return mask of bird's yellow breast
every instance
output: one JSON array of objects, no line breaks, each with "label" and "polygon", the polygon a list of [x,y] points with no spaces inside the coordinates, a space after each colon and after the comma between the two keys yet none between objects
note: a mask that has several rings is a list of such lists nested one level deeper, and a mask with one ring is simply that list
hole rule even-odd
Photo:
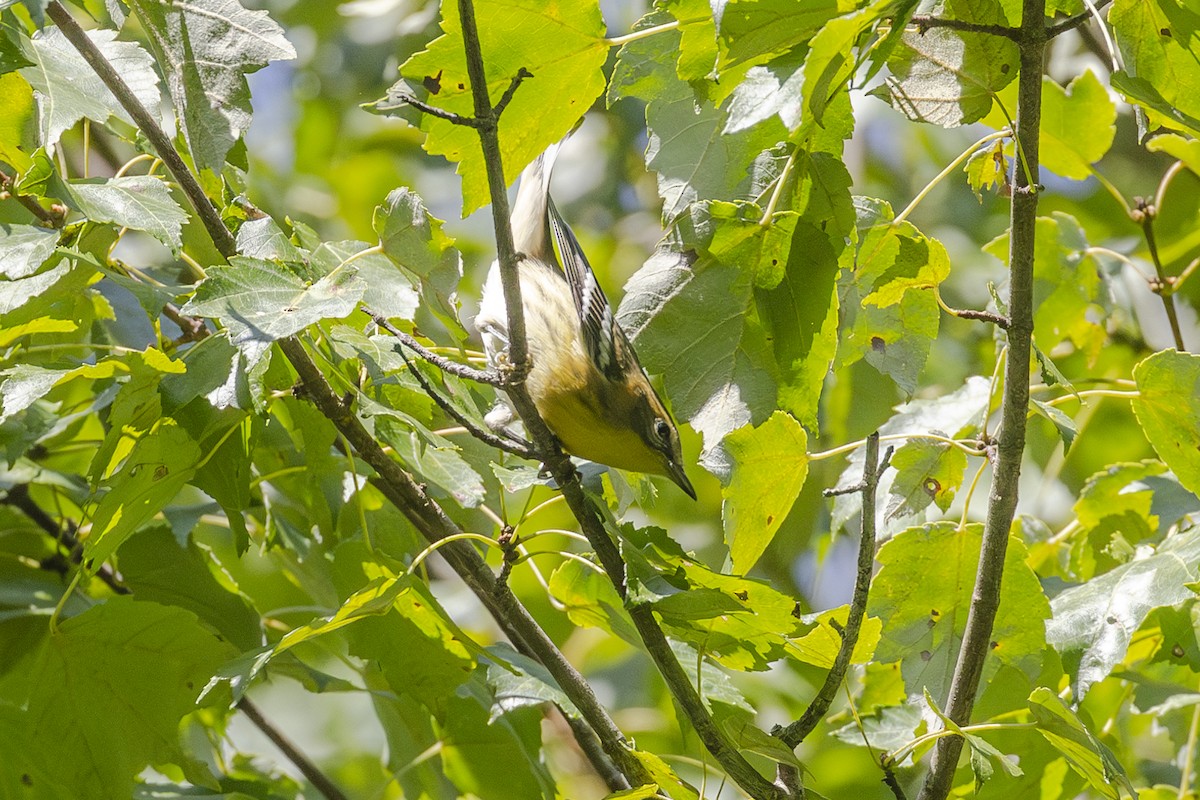
[{"label": "bird's yellow breast", "polygon": [[625,408],[613,402],[616,393],[586,353],[581,337],[577,312],[565,279],[546,265],[531,260],[523,262],[520,272],[523,304],[532,366],[526,385],[540,414],[568,452],[579,457],[622,469],[667,475],[662,454],[648,446],[636,432]]}]

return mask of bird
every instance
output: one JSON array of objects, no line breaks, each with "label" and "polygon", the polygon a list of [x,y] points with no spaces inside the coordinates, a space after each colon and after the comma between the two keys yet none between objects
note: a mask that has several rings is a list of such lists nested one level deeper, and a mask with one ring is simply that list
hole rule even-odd
[{"label": "bird", "polygon": [[[522,173],[511,216],[531,368],[524,383],[538,412],[568,454],[613,468],[667,476],[694,500],[697,495],[685,472],[677,426],[637,358],[633,345],[615,318],[612,309],[575,234],[559,213],[549,193],[551,171],[563,142],[556,143],[535,159]],[[489,269],[474,325],[481,335],[489,363],[494,366],[506,357],[508,343],[507,316],[498,260]],[[513,411],[502,400],[485,418],[490,427],[501,430],[513,422]]]}]

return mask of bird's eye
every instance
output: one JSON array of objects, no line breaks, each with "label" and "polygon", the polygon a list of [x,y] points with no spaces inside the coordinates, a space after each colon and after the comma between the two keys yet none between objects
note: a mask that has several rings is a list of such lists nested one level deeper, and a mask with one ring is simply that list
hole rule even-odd
[{"label": "bird's eye", "polygon": [[668,441],[670,430],[669,424],[664,420],[660,418],[655,421],[653,428],[655,435],[660,441],[664,442]]}]

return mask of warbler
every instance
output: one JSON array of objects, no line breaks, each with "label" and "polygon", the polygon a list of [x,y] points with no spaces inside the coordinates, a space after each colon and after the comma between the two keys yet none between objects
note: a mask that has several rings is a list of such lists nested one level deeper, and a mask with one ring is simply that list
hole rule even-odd
[{"label": "warbler", "polygon": [[[523,171],[511,213],[531,369],[525,383],[538,412],[569,454],[616,468],[667,476],[695,500],[696,494],[683,468],[679,435],[674,421],[646,375],[629,340],[619,324],[574,233],[559,214],[549,194],[550,176],[561,142],[552,146]],[[506,309],[498,262],[493,263],[486,280],[475,325],[481,333],[489,361],[494,364],[508,348]],[[488,424],[500,429],[512,421],[512,410],[500,403],[487,417]]]}]

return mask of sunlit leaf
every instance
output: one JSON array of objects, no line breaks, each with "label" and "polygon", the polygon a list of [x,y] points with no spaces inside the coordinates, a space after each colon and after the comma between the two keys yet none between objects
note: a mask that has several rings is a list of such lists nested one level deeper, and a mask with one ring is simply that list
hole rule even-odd
[{"label": "sunlit leaf", "polygon": [[165,183],[160,179],[149,176],[126,176],[118,178],[70,181],[72,199],[84,215],[94,222],[106,222],[129,228],[145,231],[176,251],[181,247],[181,228],[187,217],[177,203],[172,199]]},{"label": "sunlit leaf", "polygon": [[1194,493],[1200,493],[1200,399],[1194,390],[1200,378],[1200,356],[1172,351],[1164,351],[1153,355],[1139,363],[1133,371],[1140,395],[1133,399],[1133,409],[1143,431],[1161,458],[1174,472],[1184,486]]},{"label": "sunlit leaf", "polygon": [[1052,600],[1053,617],[1046,624],[1046,639],[1061,655],[1077,699],[1082,699],[1093,685],[1107,676],[1123,658],[1134,634],[1151,611],[1161,606],[1173,606],[1191,598],[1194,594],[1184,585],[1200,578],[1200,532],[1192,529],[1168,537],[1153,553],[1121,565],[1084,583],[1062,591]]},{"label": "sunlit leaf", "polygon": [[727,541],[734,570],[744,574],[757,562],[784,521],[804,484],[808,471],[807,436],[797,420],[782,412],[777,412],[757,428],[742,428],[725,438],[723,445],[732,460],[731,480],[724,492],[723,514]]},{"label": "sunlit leaf", "polygon": [[274,61],[293,59],[297,54],[279,26],[262,10],[247,10],[236,0],[190,0],[168,4],[151,0],[129,0],[128,4],[144,27],[167,80],[167,87],[180,115],[179,123],[196,167],[220,173],[230,148],[246,132],[251,120],[250,93],[244,76]]},{"label": "sunlit leaf", "polygon": [[[482,0],[474,4],[489,94],[493,103],[498,101],[522,68],[533,74],[519,87],[500,120],[499,135],[505,175],[514,176],[546,148],[563,137],[604,90],[602,68],[608,52],[603,22],[595,3],[569,0],[549,6],[537,0]],[[474,113],[457,5],[448,2],[442,6],[442,35],[401,65],[401,74],[410,81],[430,87],[426,101],[447,111],[470,117]],[[424,149],[458,164],[463,180],[463,216],[488,203],[487,181],[478,136],[473,129],[427,115],[421,121],[427,136]]]},{"label": "sunlit leaf", "polygon": [[1087,178],[1091,174],[1090,165],[1100,160],[1111,146],[1115,135],[1116,109],[1103,85],[1093,72],[1090,70],[1075,78],[1065,89],[1048,77],[1043,81],[1043,98],[1040,131],[1040,159],[1045,168],[1065,177],[1080,180]]},{"label": "sunlit leaf", "polygon": [[[980,554],[982,524],[969,524],[964,528],[944,522],[910,529],[883,544],[877,556],[881,567],[872,584],[868,613],[881,619],[883,630],[875,655],[879,661],[899,661],[909,695],[927,692],[940,698],[947,695],[966,625]],[[1000,603],[984,668],[985,682],[1002,664],[1017,668],[1031,678],[1039,672],[1045,640],[1044,621],[1051,611],[1035,574],[1025,564],[1025,546],[1011,537],[1006,553]]]},{"label": "sunlit leaf", "polygon": [[1053,691],[1040,686],[1029,696],[1029,708],[1038,726],[1038,732],[1065,756],[1070,766],[1087,779],[1088,783],[1105,797],[1120,800],[1122,787],[1132,797],[1137,797],[1138,793],[1130,782],[1124,769],[1110,750],[1094,736]]},{"label": "sunlit leaf", "polygon": [[[132,124],[132,121],[113,95],[75,48],[57,28],[46,28],[30,39],[30,55],[35,64],[20,71],[34,88],[39,110],[39,128],[42,146],[50,148],[56,144],[63,133],[85,117],[102,124],[114,115]],[[158,80],[151,57],[136,43],[115,40],[116,31],[98,29],[86,32],[88,36],[128,85],[139,102],[148,109],[157,109],[160,98]]]}]

